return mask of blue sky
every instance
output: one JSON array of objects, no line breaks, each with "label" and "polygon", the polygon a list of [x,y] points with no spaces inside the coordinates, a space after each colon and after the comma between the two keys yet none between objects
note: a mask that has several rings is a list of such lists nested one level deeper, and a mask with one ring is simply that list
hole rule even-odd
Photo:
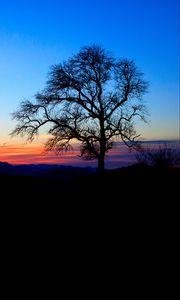
[{"label": "blue sky", "polygon": [[151,139],[170,139],[179,137],[179,38],[179,0],[93,0],[89,1],[83,0],[56,1],[52,0],[33,0],[29,1],[11,0],[4,1],[0,0],[0,143],[9,140],[8,134],[13,128],[14,124],[9,114],[16,109],[20,101],[24,98],[32,97],[36,92],[44,88],[50,66],[66,59],[78,51],[82,46],[96,43],[113,52],[116,57],[125,57],[135,60],[138,66],[144,73],[145,78],[150,84],[149,93],[144,97],[150,113],[151,125],[138,124],[138,128],[144,138]]}]

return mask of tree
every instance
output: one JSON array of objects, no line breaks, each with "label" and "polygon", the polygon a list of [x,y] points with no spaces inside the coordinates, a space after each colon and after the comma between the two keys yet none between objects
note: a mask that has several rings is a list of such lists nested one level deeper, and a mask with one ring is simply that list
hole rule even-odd
[{"label": "tree", "polygon": [[81,144],[80,149],[81,157],[87,159],[97,159],[99,172],[104,170],[105,155],[113,146],[114,141],[120,138],[129,147],[135,147],[139,135],[136,134],[133,121],[134,117],[139,117],[145,122],[146,109],[142,102],[142,96],[147,90],[148,84],[142,78],[143,74],[138,71],[134,61],[126,59],[115,59],[109,52],[97,45],[82,47],[79,53],[68,60],[52,67],[49,76],[46,86],[43,92],[35,94],[35,101],[26,100],[21,103],[19,109],[13,113],[13,118],[18,122],[16,127],[11,134],[24,136],[25,134],[30,142],[38,133],[40,128],[48,123],[50,137],[45,146],[47,151],[54,150],[58,152],[70,150],[72,139],[78,140]]},{"label": "tree", "polygon": [[136,155],[136,158],[139,163],[145,165],[153,167],[160,169],[164,169],[171,168],[180,164],[180,150],[179,146],[163,144],[165,145],[161,145],[157,148],[158,147],[145,147],[147,148],[140,147]]}]

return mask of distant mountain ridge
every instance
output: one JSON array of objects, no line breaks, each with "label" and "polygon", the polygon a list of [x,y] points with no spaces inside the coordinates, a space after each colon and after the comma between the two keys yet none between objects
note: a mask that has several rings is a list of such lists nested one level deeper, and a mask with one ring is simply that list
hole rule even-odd
[{"label": "distant mountain ridge", "polygon": [[26,176],[56,178],[69,178],[77,176],[82,176],[86,174],[93,173],[97,170],[96,169],[91,167],[77,167],[54,164],[55,165],[49,164],[28,164],[16,165],[12,165],[6,162],[0,162],[0,174],[5,174],[17,176],[16,175],[22,176]]},{"label": "distant mountain ridge", "polygon": [[11,169],[12,171],[13,166],[10,164],[6,162],[0,162],[0,173],[4,171],[9,171]]}]

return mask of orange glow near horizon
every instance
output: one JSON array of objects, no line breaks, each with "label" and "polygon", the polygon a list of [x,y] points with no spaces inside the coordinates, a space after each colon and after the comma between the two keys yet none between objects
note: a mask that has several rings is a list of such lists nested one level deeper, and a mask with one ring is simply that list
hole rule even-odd
[{"label": "orange glow near horizon", "polygon": [[[30,144],[19,144],[21,143],[13,144],[4,143],[0,148],[0,162],[6,162],[14,165],[17,164],[57,164],[77,166],[86,166],[97,167],[97,161],[95,160],[91,161],[83,160],[79,157],[80,152],[79,151],[79,144],[74,142],[73,146],[73,150],[59,155],[56,155],[53,151],[49,153],[45,152],[43,143],[34,143]],[[135,152],[129,152],[127,147],[122,143],[116,143],[113,149],[107,153],[106,160],[106,164],[105,162],[107,168],[115,168],[123,166],[132,165],[130,164],[136,163]],[[156,144],[152,144],[152,146]],[[158,146],[158,142],[156,145]]]},{"label": "orange glow near horizon", "polygon": [[[79,151],[79,147],[78,143],[74,143],[73,150],[68,152],[57,155],[53,152],[48,153],[44,151],[44,147],[42,143],[22,144],[19,143],[15,144],[5,144],[0,147],[0,161],[7,162],[14,165],[17,164],[57,164],[87,167],[88,166],[97,167],[97,161],[95,160],[91,161],[83,160],[79,157],[80,152]],[[118,167],[123,165],[127,165],[131,164],[133,160],[133,156],[129,154],[127,148],[121,145],[113,148],[107,155],[106,164],[107,168],[113,168]]]},{"label": "orange glow near horizon", "polygon": [[49,164],[65,163],[68,159],[69,163],[71,163],[71,159],[76,157],[78,154],[78,152],[76,148],[72,151],[61,155],[57,155],[53,152],[47,153],[45,153],[43,146],[43,144],[39,143],[35,143],[31,144],[4,144],[4,145],[0,147],[0,161],[9,162],[7,163],[14,164],[27,164],[36,163],[34,164],[41,163],[51,163]]}]

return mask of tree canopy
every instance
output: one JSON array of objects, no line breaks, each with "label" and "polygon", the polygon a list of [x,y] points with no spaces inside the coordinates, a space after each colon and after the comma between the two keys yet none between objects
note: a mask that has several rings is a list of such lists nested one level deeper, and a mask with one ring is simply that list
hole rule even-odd
[{"label": "tree canopy", "polygon": [[137,117],[145,121],[146,111],[142,97],[147,90],[148,84],[143,78],[143,74],[138,69],[134,61],[125,58],[117,59],[110,53],[98,45],[95,45],[82,48],[78,54],[74,55],[68,60],[57,65],[52,66],[45,89],[41,92],[36,94],[34,101],[26,100],[20,103],[20,107],[13,114],[13,118],[18,122],[11,135],[25,135],[30,142],[38,133],[40,128],[49,123],[48,132],[50,136],[45,145],[46,150],[54,150],[58,152],[66,151],[70,148],[72,139],[78,140],[81,144],[80,149],[81,157],[87,159],[97,159],[100,172],[104,169],[105,154],[113,147],[114,140],[120,139],[129,147],[135,147],[139,136],[136,132],[134,125],[134,118]]}]

